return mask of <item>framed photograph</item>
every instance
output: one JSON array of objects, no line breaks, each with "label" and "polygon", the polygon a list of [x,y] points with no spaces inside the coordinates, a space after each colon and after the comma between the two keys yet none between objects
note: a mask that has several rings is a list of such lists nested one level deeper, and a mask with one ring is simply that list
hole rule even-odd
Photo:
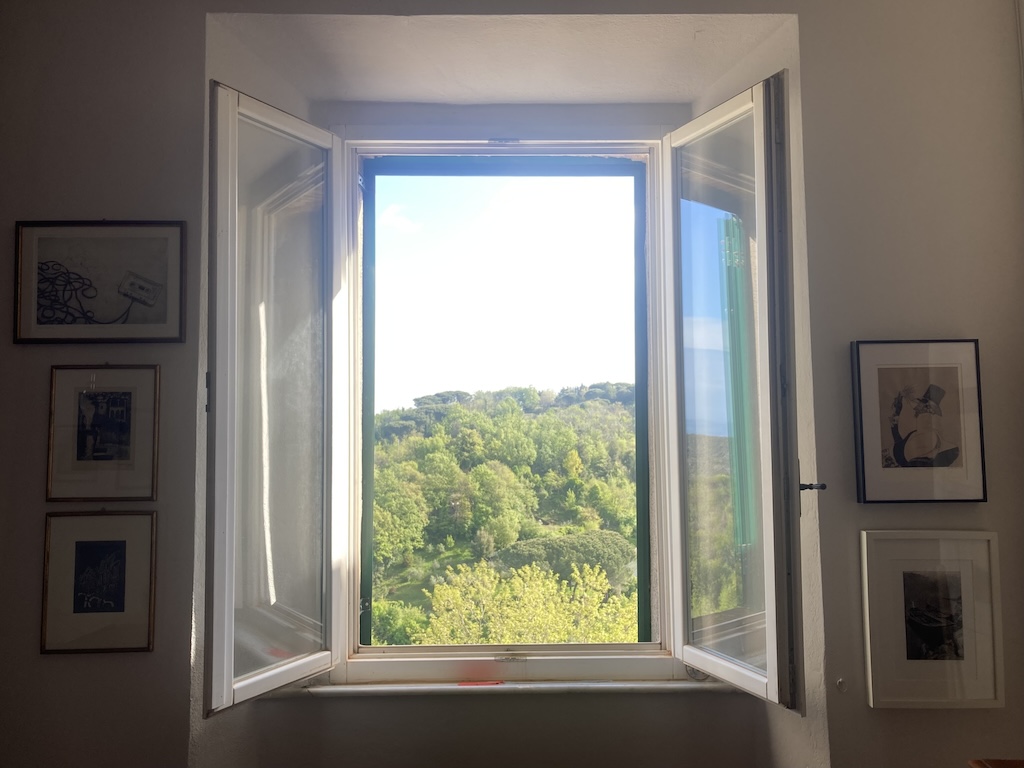
[{"label": "framed photograph", "polygon": [[862,503],[961,501],[987,501],[982,419],[978,340],[937,340],[933,341],[854,341],[851,346],[853,379],[858,501]]},{"label": "framed photograph", "polygon": [[878,708],[1002,707],[1004,702],[998,550],[996,533],[972,531],[869,531],[861,531],[863,604],[869,705]]},{"label": "framed photograph", "polygon": [[51,371],[51,395],[47,492],[47,501],[116,500],[155,500],[157,489],[158,418],[159,402],[159,367],[155,365],[141,366],[54,366]]},{"label": "framed photograph", "polygon": [[25,221],[16,223],[16,251],[15,342],[172,342],[184,340],[185,223],[180,221],[81,221],[47,222]]},{"label": "framed photograph", "polygon": [[156,512],[50,512],[46,518],[41,649],[43,653],[135,651],[151,651],[153,647],[156,535]]}]

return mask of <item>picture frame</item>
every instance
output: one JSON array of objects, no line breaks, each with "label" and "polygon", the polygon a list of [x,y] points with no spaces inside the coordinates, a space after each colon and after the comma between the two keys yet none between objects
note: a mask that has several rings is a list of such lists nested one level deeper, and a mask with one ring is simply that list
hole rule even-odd
[{"label": "picture frame", "polygon": [[43,598],[40,652],[45,653],[153,651],[155,617],[156,555],[156,512],[102,512],[49,512],[46,517],[44,553]]},{"label": "picture frame", "polygon": [[116,500],[123,501],[151,501],[157,498],[157,479],[159,394],[159,365],[118,365],[88,366],[52,366],[47,483],[46,501]]},{"label": "picture frame", "polygon": [[877,708],[980,708],[1004,706],[1004,694],[998,546],[996,533],[977,531],[894,531],[866,530],[861,532],[862,589],[869,706]]},{"label": "picture frame", "polygon": [[16,225],[15,343],[126,342],[184,342],[185,292],[185,221],[20,221]]},{"label": "picture frame", "polygon": [[955,340],[857,341],[851,343],[853,380],[857,500],[862,503],[935,502],[983,502],[987,500],[978,339]]}]

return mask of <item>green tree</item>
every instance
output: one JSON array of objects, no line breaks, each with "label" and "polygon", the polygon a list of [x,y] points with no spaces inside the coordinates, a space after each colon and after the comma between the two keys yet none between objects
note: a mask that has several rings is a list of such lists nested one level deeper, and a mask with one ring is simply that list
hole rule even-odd
[{"label": "green tree", "polygon": [[520,568],[530,563],[543,563],[564,581],[570,579],[573,567],[591,566],[601,568],[607,575],[614,588],[620,589],[634,576],[632,565],[636,556],[634,546],[618,532],[600,530],[566,535],[533,539],[516,543],[496,553],[493,562],[503,571]]},{"label": "green tree", "polygon": [[445,449],[426,454],[421,464],[421,470],[424,477],[423,494],[429,509],[428,531],[432,541],[442,541],[448,535],[459,541],[467,541],[472,529],[472,509],[471,505],[472,489],[469,478],[461,469],[454,455]]},{"label": "green tree", "polygon": [[593,478],[587,482],[583,495],[586,505],[596,510],[602,522],[602,528],[618,532],[635,543],[635,534],[637,517],[635,484],[621,474],[604,480]]},{"label": "green tree", "polygon": [[413,462],[406,462],[394,466],[374,468],[373,560],[378,567],[386,567],[399,560],[409,558],[414,550],[422,546],[424,529],[428,523],[427,504],[422,492],[423,477]]},{"label": "green tree", "polygon": [[473,524],[476,529],[485,529],[491,534],[496,548],[500,549],[508,546],[518,540],[520,530],[527,520],[532,518],[537,508],[537,499],[531,487],[519,478],[505,465],[493,460],[475,467],[469,473],[473,489]]},{"label": "green tree", "polygon": [[501,462],[519,474],[527,473],[535,460],[537,452],[535,444],[529,435],[527,420],[520,405],[513,398],[507,397],[499,405],[498,412],[493,419],[494,431],[485,444],[488,458]]},{"label": "green tree", "polygon": [[728,474],[691,477],[688,488],[688,547],[690,551],[691,608],[693,616],[703,616],[737,607],[741,598],[742,583],[740,552],[736,542],[733,521],[732,483]]},{"label": "green tree", "polygon": [[371,623],[372,645],[410,645],[420,643],[419,639],[427,625],[427,617],[422,608],[407,605],[401,602],[375,599],[372,604]]},{"label": "green tree", "polygon": [[614,594],[602,569],[590,566],[574,567],[568,582],[533,563],[513,570],[504,578],[489,563],[481,562],[471,566],[463,564],[447,571],[445,581],[436,585],[431,595],[432,609],[420,642],[431,644],[593,643],[635,642],[638,636],[637,595]]}]

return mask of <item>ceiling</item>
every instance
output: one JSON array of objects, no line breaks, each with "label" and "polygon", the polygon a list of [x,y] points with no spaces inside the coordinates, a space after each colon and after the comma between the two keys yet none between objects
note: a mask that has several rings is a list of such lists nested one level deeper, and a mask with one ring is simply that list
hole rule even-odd
[{"label": "ceiling", "polygon": [[419,16],[219,14],[215,16],[244,44],[315,102],[368,101],[459,104],[586,103],[689,103],[786,22],[788,15],[577,15]]}]

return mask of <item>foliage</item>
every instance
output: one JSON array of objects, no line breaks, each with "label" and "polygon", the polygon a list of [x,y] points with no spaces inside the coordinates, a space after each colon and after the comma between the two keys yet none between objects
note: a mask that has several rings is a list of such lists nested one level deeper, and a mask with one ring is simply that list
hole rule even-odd
[{"label": "foliage", "polygon": [[740,552],[735,543],[731,479],[728,475],[693,477],[689,481],[688,504],[688,547],[690,551],[691,609],[693,617],[700,617],[737,607],[741,599],[740,566]]},{"label": "foliage", "polygon": [[371,624],[373,645],[409,645],[418,643],[419,639],[427,625],[427,618],[422,608],[395,601],[383,600],[374,600],[372,606],[372,615]]},{"label": "foliage", "polygon": [[375,467],[374,492],[374,539],[373,554],[376,564],[384,566],[410,557],[415,550],[423,545],[423,531],[428,522],[427,505],[422,489],[424,478],[413,462],[406,462],[392,466]]},{"label": "foliage", "polygon": [[620,534],[609,530],[596,530],[580,533],[518,542],[496,553],[494,557],[495,565],[504,570],[521,568],[530,563],[541,564],[550,569],[563,580],[569,579],[575,567],[586,566],[600,567],[606,574],[611,586],[618,590],[633,576],[631,566],[635,558],[635,547]]},{"label": "foliage", "polygon": [[534,563],[513,570],[504,578],[487,561],[471,565],[462,564],[447,570],[445,581],[435,586],[431,598],[432,610],[427,628],[420,637],[420,642],[430,644],[604,643],[637,641],[638,634],[636,594],[624,595],[614,593],[603,570],[598,566],[573,567],[568,582]]},{"label": "foliage", "polygon": [[[442,637],[501,637],[513,634],[502,622],[521,621],[534,638],[602,636],[596,627],[578,628],[599,618],[608,624],[606,635],[619,637],[624,620],[632,621],[629,639],[636,639],[636,596],[626,588],[635,578],[637,512],[635,394],[632,384],[606,382],[548,391],[516,386],[493,392],[447,391],[415,398],[415,408],[386,411],[375,416],[373,527],[373,642],[402,645]],[[729,438],[687,435],[689,544],[702,554],[691,563],[692,601],[697,615],[728,609],[741,600],[741,559],[733,533]],[[603,606],[588,618],[568,621],[570,603],[579,611]],[[457,615],[466,624],[464,631],[451,624]],[[498,615],[507,617],[495,623],[479,614]],[[552,622],[548,630],[538,626],[541,619]]]}]

